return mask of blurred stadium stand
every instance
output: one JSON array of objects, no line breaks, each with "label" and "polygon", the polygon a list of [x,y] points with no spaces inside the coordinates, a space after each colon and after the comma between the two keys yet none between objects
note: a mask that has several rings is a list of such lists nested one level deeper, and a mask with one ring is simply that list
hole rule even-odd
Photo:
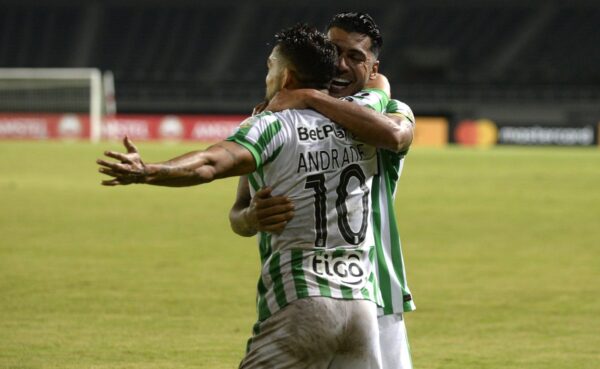
[{"label": "blurred stadium stand", "polygon": [[323,28],[332,15],[342,10],[359,10],[369,12],[381,27],[384,37],[381,70],[392,82],[394,96],[409,103],[418,114],[482,115],[525,120],[529,117],[551,122],[567,115],[576,120],[600,116],[600,2],[591,0],[553,1],[471,1],[449,2],[438,0],[406,1],[306,1],[296,4],[265,0],[240,2],[218,1],[52,0],[41,2],[26,0],[0,0],[0,67],[94,67],[114,72],[119,112],[246,113],[263,97],[266,62],[273,34],[280,29],[298,22],[305,22]]}]

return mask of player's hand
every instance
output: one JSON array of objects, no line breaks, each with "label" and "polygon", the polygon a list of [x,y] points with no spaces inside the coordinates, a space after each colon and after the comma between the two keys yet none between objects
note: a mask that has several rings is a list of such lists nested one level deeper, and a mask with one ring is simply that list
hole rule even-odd
[{"label": "player's hand", "polygon": [[113,151],[105,151],[103,155],[118,160],[119,162],[106,161],[102,159],[98,159],[96,163],[100,165],[99,172],[115,178],[108,180],[104,180],[100,183],[105,186],[128,185],[134,183],[144,183],[146,178],[147,172],[146,167],[136,147],[126,135],[122,141],[128,153],[121,153]]},{"label": "player's hand", "polygon": [[292,90],[288,89],[282,89],[276,93],[274,97],[270,100],[268,106],[264,109],[269,111],[276,112],[282,111],[288,109],[304,109],[308,108],[306,101],[306,94],[312,90],[306,89],[296,89]]},{"label": "player's hand", "polygon": [[271,196],[271,188],[265,187],[256,192],[247,211],[248,222],[254,225],[254,228],[258,231],[266,232],[279,235],[284,230],[286,225],[294,217],[294,204],[285,196]]},{"label": "player's hand", "polygon": [[383,90],[389,96],[387,97],[391,97],[391,87],[387,77],[386,77],[380,73],[378,73],[371,77],[370,77],[365,86],[365,88],[371,88]]},{"label": "player's hand", "polygon": [[252,115],[256,115],[261,113],[266,110],[265,109],[269,102],[268,100],[264,100],[264,101],[258,104],[253,108]]}]

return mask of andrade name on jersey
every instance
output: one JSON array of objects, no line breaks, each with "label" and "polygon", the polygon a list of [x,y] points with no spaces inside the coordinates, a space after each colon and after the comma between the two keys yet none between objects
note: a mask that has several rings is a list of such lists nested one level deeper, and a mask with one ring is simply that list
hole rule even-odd
[{"label": "andrade name on jersey", "polygon": [[300,153],[298,158],[297,173],[306,173],[339,169],[349,164],[365,160],[365,153],[363,149],[363,143],[345,147],[341,151],[337,149],[323,150],[303,152]]}]

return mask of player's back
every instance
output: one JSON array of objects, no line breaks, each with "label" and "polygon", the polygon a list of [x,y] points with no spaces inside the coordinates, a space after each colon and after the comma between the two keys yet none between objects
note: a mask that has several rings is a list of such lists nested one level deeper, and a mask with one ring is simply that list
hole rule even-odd
[{"label": "player's back", "polygon": [[282,251],[294,249],[324,249],[369,247],[373,245],[371,227],[369,220],[371,180],[377,169],[376,149],[356,140],[343,128],[322,115],[312,110],[287,110],[280,113],[274,113],[272,117],[281,123],[281,139],[286,141],[279,147],[281,151],[275,159],[263,166],[262,173],[266,185],[271,186],[274,194],[286,194],[295,205],[295,215],[280,235],[273,235],[271,241],[274,251]]},{"label": "player's back", "polygon": [[259,233],[259,246],[263,265],[258,287],[258,312],[261,321],[293,301],[304,297],[321,296],[352,300],[368,300],[381,304],[373,266],[375,254],[372,228],[370,194],[372,179],[377,169],[376,149],[352,138],[345,129],[313,110],[288,110],[278,113],[264,113],[246,121],[232,139],[248,148],[254,154],[258,169],[248,177],[252,193],[263,186],[271,186],[276,194],[285,194],[295,203],[295,215],[280,235]]},{"label": "player's back", "polygon": [[371,185],[378,166],[376,149],[352,138],[345,129],[313,110],[287,110],[279,113],[267,113],[251,121],[245,136],[251,141],[237,140],[252,150],[257,162],[257,171],[249,176],[252,192],[265,185],[272,187],[274,194],[286,194],[295,205],[294,216],[280,235],[261,233],[259,239],[263,266],[258,284],[257,305],[259,320],[241,368],[263,368],[262,363],[267,356],[271,367],[305,367],[354,368],[379,368],[376,307],[381,301],[375,277],[374,252],[371,212]]}]

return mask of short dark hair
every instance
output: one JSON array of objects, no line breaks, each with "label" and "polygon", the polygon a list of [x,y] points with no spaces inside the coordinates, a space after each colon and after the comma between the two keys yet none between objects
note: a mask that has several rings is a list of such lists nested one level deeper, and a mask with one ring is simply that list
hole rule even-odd
[{"label": "short dark hair", "polygon": [[335,15],[327,26],[327,31],[333,27],[337,27],[347,32],[353,32],[366,35],[371,38],[371,51],[377,58],[383,45],[383,39],[378,26],[370,15],[366,13],[356,12],[343,12]]},{"label": "short dark hair", "polygon": [[294,26],[283,30],[275,34],[275,45],[278,46],[279,53],[292,65],[292,69],[299,82],[305,87],[321,89],[328,89],[332,79],[335,75],[337,62],[337,50],[334,44],[327,39],[326,35],[320,32],[316,28],[303,24],[298,24]]}]

